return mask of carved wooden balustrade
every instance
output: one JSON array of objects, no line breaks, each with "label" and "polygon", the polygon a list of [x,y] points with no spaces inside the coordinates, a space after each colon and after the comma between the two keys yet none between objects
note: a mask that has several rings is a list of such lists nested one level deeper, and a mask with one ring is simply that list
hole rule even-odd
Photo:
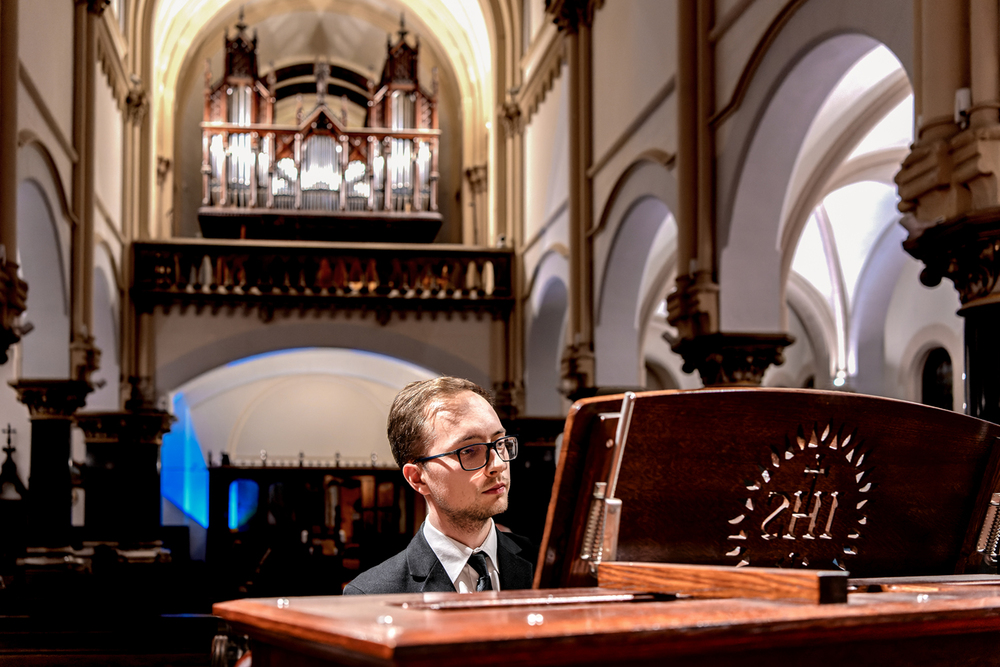
[{"label": "carved wooden balustrade", "polygon": [[199,239],[133,243],[132,296],[139,311],[150,312],[158,306],[168,312],[173,306],[232,310],[257,308],[261,318],[270,319],[276,311],[372,311],[385,323],[393,312],[436,313],[462,312],[504,317],[513,305],[512,282],[513,251],[505,249],[472,248],[452,245],[223,241]]}]

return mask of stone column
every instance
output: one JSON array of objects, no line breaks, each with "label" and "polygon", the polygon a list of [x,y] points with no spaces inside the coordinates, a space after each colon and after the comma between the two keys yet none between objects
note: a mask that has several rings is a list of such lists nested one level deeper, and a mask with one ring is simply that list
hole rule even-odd
[{"label": "stone column", "polygon": [[110,0],[77,0],[75,35],[75,58],[74,119],[73,136],[79,159],[74,168],[73,183],[73,209],[79,222],[73,231],[71,332],[70,351],[71,377],[88,382],[92,373],[99,367],[100,351],[94,344],[93,327],[94,218],[95,214],[95,104],[97,57],[97,24]]},{"label": "stone column", "polygon": [[71,466],[71,429],[74,413],[85,404],[86,396],[92,389],[89,383],[78,380],[45,379],[23,380],[11,383],[21,402],[29,408],[31,427],[30,475],[28,486],[28,530],[31,543],[43,546],[63,546],[69,543],[71,522],[72,491]]},{"label": "stone column", "polygon": [[87,453],[83,476],[83,484],[86,491],[85,525],[89,534],[97,538],[129,543],[149,542],[159,535],[161,506],[159,452],[163,434],[169,430],[174,417],[163,410],[141,408],[134,411],[79,413],[75,419],[84,432]]},{"label": "stone column", "polygon": [[690,0],[679,0],[678,5],[678,62],[683,64],[677,74],[678,134],[677,172],[678,184],[678,272],[675,289],[667,298],[669,322],[678,329],[678,337],[667,341],[685,360],[683,371],[690,373],[698,371],[704,385],[759,385],[768,366],[783,363],[782,350],[794,340],[784,333],[721,332],[719,320],[719,291],[716,256],[714,191],[714,136],[710,121],[714,105],[714,65],[708,37],[712,22],[713,3]]},{"label": "stone column", "polygon": [[18,13],[20,3],[16,0],[0,3],[0,155],[5,156],[0,162],[0,364],[7,361],[7,349],[21,338],[15,320],[25,309],[27,284],[17,276],[17,188],[18,118],[19,44]]},{"label": "stone column", "polygon": [[[1000,199],[1000,67],[998,63],[998,8],[995,0],[960,2],[945,0],[922,0],[917,11],[920,58],[915,76],[919,84],[921,114],[918,119],[917,139],[896,177],[904,217],[902,223],[909,233],[903,248],[926,265],[920,280],[930,287],[947,278],[954,282],[962,303],[960,314],[965,317],[966,377],[966,401],[968,414],[1000,423],[1000,319]],[[971,105],[956,110],[955,101],[964,97]]]},{"label": "stone column", "polygon": [[592,163],[592,60],[591,28],[596,10],[603,0],[551,0],[546,9],[564,36],[568,46],[569,94],[569,198],[568,202],[570,267],[568,341],[561,360],[561,391],[573,400],[595,392],[595,364],[593,344],[593,308],[592,245],[589,233],[593,222],[593,183],[588,171]]}]

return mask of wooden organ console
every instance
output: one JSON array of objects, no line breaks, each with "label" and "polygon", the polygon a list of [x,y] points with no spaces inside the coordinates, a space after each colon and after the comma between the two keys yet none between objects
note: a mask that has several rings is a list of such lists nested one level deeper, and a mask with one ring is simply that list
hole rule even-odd
[{"label": "wooden organ console", "polygon": [[338,598],[272,598],[218,603],[214,611],[254,640],[254,665],[331,664],[415,665],[488,664],[879,665],[1000,664],[1000,578],[996,573],[1000,535],[1000,426],[963,415],[891,399],[834,392],[766,388],[655,392],[586,399],[573,405],[567,420],[533,590],[463,595],[449,593]]},{"label": "wooden organ console", "polygon": [[[442,224],[437,198],[439,140],[436,71],[430,92],[419,84],[419,41],[411,47],[402,24],[396,41],[388,40],[386,62],[378,85],[366,80],[366,91],[358,91],[357,75],[321,60],[313,67],[315,106],[305,110],[300,86],[284,85],[273,70],[262,78],[257,64],[257,36],[249,37],[241,17],[233,37],[226,35],[224,76],[214,81],[210,66],[206,72],[204,118],[202,125],[202,162],[203,196],[198,218],[205,237],[294,240],[412,242],[431,242]],[[279,110],[282,95],[299,89],[293,120]],[[337,111],[328,103],[331,90],[341,92]],[[290,78],[301,78],[300,67],[281,70]],[[335,86],[332,69],[351,81]],[[364,126],[352,126],[360,107]]]}]

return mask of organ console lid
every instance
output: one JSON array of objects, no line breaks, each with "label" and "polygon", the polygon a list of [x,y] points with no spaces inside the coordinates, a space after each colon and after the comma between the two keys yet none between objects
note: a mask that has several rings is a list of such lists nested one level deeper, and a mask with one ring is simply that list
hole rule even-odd
[{"label": "organ console lid", "polygon": [[[1000,488],[996,443],[1000,426],[953,412],[892,399],[839,392],[778,389],[742,388],[638,393],[633,400],[626,442],[618,443],[624,395],[597,397],[575,402],[568,417],[536,573],[535,588],[587,587],[599,584],[640,589],[668,592],[672,589],[654,586],[649,577],[677,577],[677,564],[699,566],[682,570],[687,581],[703,588],[734,586],[733,568],[745,568],[743,582],[758,568],[785,568],[770,573],[794,588],[813,570],[811,597],[846,573],[854,577],[896,577],[995,572],[1000,528],[996,523]],[[594,564],[594,493],[614,475],[620,512],[615,554]]]}]

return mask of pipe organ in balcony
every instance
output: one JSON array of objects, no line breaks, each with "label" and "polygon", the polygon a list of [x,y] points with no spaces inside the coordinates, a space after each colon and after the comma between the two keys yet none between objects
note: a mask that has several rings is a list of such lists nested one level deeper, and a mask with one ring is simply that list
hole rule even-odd
[{"label": "pipe organ in balcony", "polygon": [[276,122],[278,78],[274,69],[264,78],[258,74],[257,36],[250,37],[241,18],[233,38],[226,34],[224,75],[214,82],[209,68],[206,77],[202,154],[203,198],[198,217],[205,237],[343,241],[432,242],[442,222],[437,203],[439,129],[436,108],[437,86],[436,71],[430,93],[420,86],[418,74],[419,40],[415,47],[408,44],[406,28],[401,25],[397,40],[388,39],[386,61],[378,87],[368,80],[363,99],[366,109],[364,127],[349,127],[346,96],[341,96],[339,114],[328,105],[331,67],[324,59],[316,63],[313,73],[316,85],[315,106],[305,114],[299,94],[294,125]]}]

